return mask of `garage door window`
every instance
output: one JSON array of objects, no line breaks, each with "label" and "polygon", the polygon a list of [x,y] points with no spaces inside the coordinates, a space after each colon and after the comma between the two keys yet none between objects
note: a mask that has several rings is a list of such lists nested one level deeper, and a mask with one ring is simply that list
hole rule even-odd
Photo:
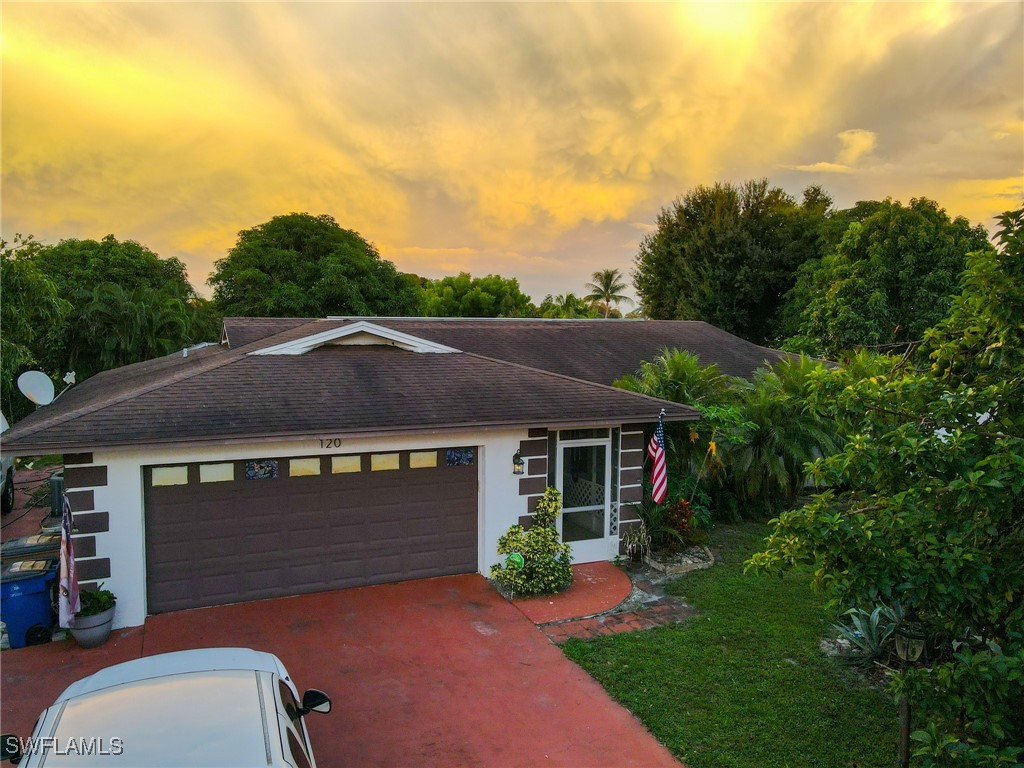
[{"label": "garage door window", "polygon": [[392,453],[390,454],[373,454],[371,457],[371,471],[395,470],[399,469],[399,453]]},{"label": "garage door window", "polygon": [[353,473],[361,472],[361,457],[358,455],[351,455],[349,456],[336,456],[332,457],[332,474]]},{"label": "garage door window", "polygon": [[433,468],[437,466],[437,451],[429,451],[425,452],[410,452],[410,468]]},{"label": "garage door window", "polygon": [[267,459],[265,460],[251,460],[246,462],[245,476],[247,480],[254,480],[275,479],[278,475],[278,461]]},{"label": "garage door window", "polygon": [[320,460],[318,456],[313,458],[298,458],[289,460],[289,476],[293,477],[316,476],[320,474]]},{"label": "garage door window", "polygon": [[234,464],[229,462],[228,463],[206,464],[199,465],[199,478],[201,483],[220,482],[234,481]]},{"label": "garage door window", "polygon": [[472,446],[462,448],[450,448],[446,450],[446,463],[448,467],[459,466],[468,466],[474,464],[475,456],[475,450]]},{"label": "garage door window", "polygon": [[170,467],[154,467],[152,471],[152,485],[155,487],[163,486],[186,485],[188,482],[188,475],[187,466],[174,466]]}]

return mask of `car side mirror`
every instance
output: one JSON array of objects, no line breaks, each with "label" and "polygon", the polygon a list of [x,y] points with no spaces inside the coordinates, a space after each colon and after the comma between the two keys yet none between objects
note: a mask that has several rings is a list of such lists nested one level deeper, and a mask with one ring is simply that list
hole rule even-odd
[{"label": "car side mirror", "polygon": [[20,763],[22,756],[21,743],[19,738],[13,734],[3,734],[0,738],[0,761],[10,760],[14,765]]},{"label": "car side mirror", "polygon": [[303,694],[302,703],[303,715],[310,712],[327,713],[331,712],[331,698],[324,692],[317,689],[309,689]]}]

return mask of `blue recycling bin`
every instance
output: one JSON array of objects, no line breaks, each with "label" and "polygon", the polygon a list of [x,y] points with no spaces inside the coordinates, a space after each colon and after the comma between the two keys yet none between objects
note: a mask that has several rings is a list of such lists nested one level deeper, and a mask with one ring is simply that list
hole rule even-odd
[{"label": "blue recycling bin", "polygon": [[52,595],[57,576],[58,560],[36,559],[5,563],[0,569],[0,619],[5,623],[11,648],[19,648],[51,641],[55,618]]}]

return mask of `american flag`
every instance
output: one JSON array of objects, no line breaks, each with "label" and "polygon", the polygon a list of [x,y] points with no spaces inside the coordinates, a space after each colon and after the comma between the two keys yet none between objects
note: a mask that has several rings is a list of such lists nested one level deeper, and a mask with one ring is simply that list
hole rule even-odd
[{"label": "american flag", "polygon": [[74,625],[75,614],[80,610],[80,600],[79,589],[71,537],[73,526],[73,522],[69,500],[66,493],[63,498],[62,533],[61,537],[59,583],[59,626],[66,628]]},{"label": "american flag", "polygon": [[652,496],[655,503],[662,503],[667,493],[667,476],[664,425],[663,421],[664,409],[659,416],[657,428],[648,446],[647,452],[652,460]]}]

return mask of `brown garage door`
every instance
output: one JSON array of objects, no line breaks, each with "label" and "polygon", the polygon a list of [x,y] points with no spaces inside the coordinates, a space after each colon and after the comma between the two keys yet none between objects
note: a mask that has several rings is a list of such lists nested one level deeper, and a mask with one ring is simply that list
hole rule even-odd
[{"label": "brown garage door", "polygon": [[144,468],[149,613],[410,579],[477,571],[477,471],[473,449],[354,456],[278,459]]}]

